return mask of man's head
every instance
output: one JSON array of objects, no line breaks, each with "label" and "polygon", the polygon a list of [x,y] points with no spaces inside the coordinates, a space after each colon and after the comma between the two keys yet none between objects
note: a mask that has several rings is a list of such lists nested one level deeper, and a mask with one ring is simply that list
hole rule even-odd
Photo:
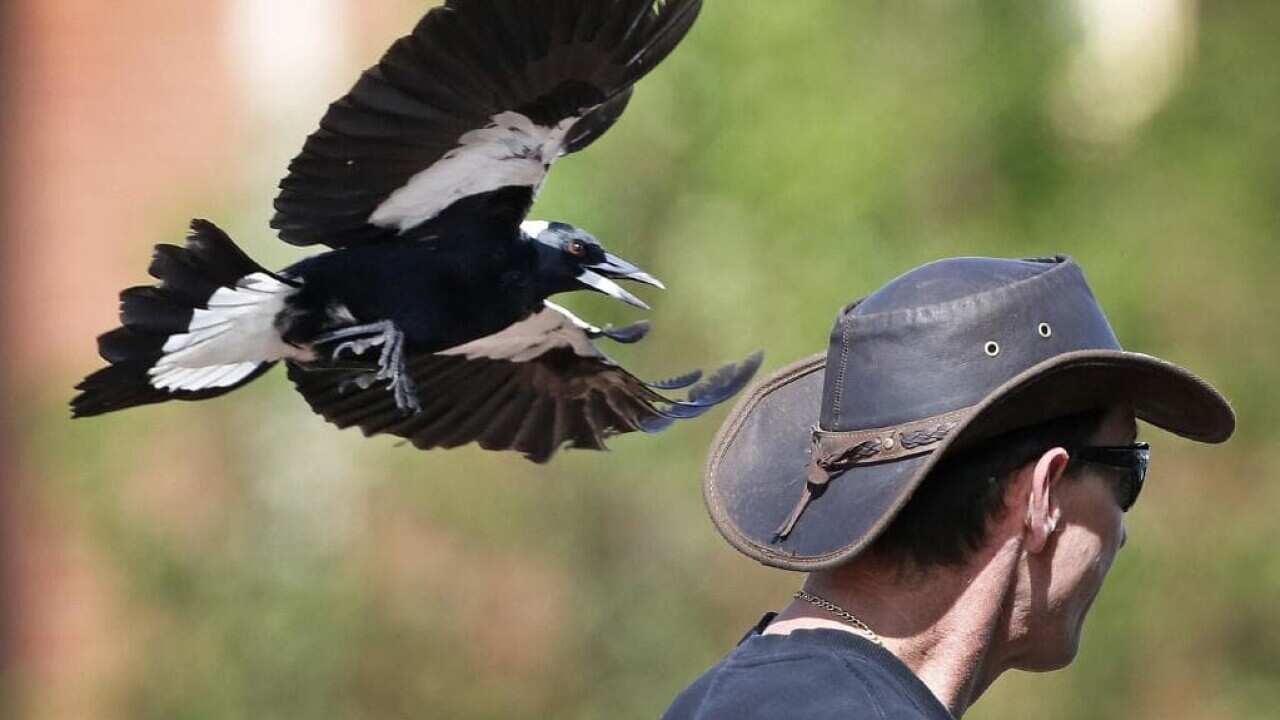
[{"label": "man's head", "polygon": [[[1076,655],[1084,620],[1119,549],[1125,544],[1127,538],[1123,520],[1125,498],[1129,491],[1126,471],[1111,466],[1075,460],[1066,449],[1056,446],[1019,470],[1010,489],[1010,501],[1018,511],[1026,510],[1020,526],[1026,561],[1020,568],[1012,598],[1013,620],[1006,629],[1010,667],[1039,671],[1056,669],[1067,665]],[[1092,446],[1116,447],[1130,445],[1136,440],[1137,430],[1132,409],[1118,406],[1108,409],[1092,439]]]},{"label": "man's head", "polygon": [[1087,460],[1091,448],[1132,446],[1138,430],[1131,407],[1115,405],[1046,421],[999,436],[939,464],[861,559],[909,583],[926,583],[942,574],[971,575],[1001,551],[1016,553],[1013,586],[999,640],[1008,654],[1008,666],[1031,670],[1048,670],[1064,666],[1075,656],[1085,616],[1125,538],[1123,513],[1136,490],[1132,474],[1120,468]]}]

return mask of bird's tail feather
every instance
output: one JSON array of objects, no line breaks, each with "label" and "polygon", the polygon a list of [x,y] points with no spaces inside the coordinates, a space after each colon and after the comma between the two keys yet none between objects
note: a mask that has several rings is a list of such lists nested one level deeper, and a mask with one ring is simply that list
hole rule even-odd
[{"label": "bird's tail feather", "polygon": [[157,245],[149,273],[160,281],[157,285],[129,288],[121,293],[121,327],[99,336],[99,353],[110,365],[90,375],[76,387],[81,392],[71,401],[72,417],[85,417],[173,399],[198,400],[219,396],[244,385],[264,373],[279,360],[299,351],[281,341],[273,321],[297,285],[264,269],[239,249],[225,233],[207,221],[195,220],[185,246]]}]

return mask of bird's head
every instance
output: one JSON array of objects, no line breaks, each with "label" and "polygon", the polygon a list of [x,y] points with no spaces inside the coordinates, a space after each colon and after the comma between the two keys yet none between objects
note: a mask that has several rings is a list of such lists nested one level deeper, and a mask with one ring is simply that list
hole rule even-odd
[{"label": "bird's head", "polygon": [[666,289],[661,282],[632,264],[606,251],[592,235],[581,229],[564,223],[529,221],[522,224],[521,229],[534,242],[539,258],[539,272],[552,294],[580,289],[586,287],[643,309],[649,309],[644,302],[620,286],[615,280],[630,280]]}]

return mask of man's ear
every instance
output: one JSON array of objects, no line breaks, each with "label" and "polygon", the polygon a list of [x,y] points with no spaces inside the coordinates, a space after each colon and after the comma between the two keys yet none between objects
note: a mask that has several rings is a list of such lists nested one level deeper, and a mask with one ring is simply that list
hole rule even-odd
[{"label": "man's ear", "polygon": [[1043,551],[1060,520],[1061,510],[1058,498],[1058,482],[1065,474],[1070,458],[1065,449],[1057,447],[1047,451],[1033,463],[1028,463],[1018,472],[1027,474],[1023,479],[1029,482],[1030,490],[1028,494],[1024,528],[1028,551],[1035,554]]}]

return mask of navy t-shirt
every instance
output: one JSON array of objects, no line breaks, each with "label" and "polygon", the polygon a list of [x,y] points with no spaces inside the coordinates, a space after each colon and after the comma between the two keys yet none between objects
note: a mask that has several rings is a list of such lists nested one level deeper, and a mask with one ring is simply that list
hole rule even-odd
[{"label": "navy t-shirt", "polygon": [[774,616],[771,612],[729,654],[678,695],[662,720],[765,720],[798,718],[805,719],[954,720],[946,709],[929,690],[893,653],[860,636],[836,629],[795,630],[788,635],[761,635]]}]

